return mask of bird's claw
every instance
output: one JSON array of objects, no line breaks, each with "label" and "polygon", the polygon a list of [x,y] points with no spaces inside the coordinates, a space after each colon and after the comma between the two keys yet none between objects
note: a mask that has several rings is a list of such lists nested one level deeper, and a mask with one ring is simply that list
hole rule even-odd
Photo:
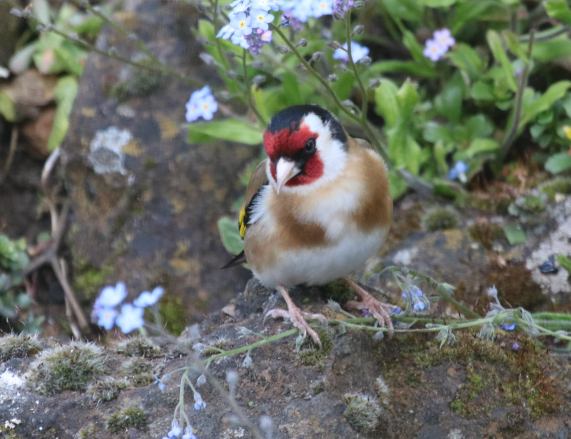
[{"label": "bird's claw", "polygon": [[285,320],[290,320],[295,328],[296,327],[304,338],[305,338],[308,333],[314,343],[321,348],[322,346],[319,336],[315,330],[307,323],[306,318],[310,320],[317,320],[322,323],[326,323],[327,319],[322,314],[305,312],[297,308],[287,310],[276,308],[268,311],[264,317],[264,323],[268,317],[273,318],[282,318]]},{"label": "bird's claw", "polygon": [[389,337],[393,335],[394,331],[394,327],[390,316],[390,312],[394,306],[381,302],[372,296],[368,295],[363,297],[361,301],[349,301],[345,303],[346,308],[362,311],[364,310],[370,312],[381,327],[386,327],[388,332]]}]

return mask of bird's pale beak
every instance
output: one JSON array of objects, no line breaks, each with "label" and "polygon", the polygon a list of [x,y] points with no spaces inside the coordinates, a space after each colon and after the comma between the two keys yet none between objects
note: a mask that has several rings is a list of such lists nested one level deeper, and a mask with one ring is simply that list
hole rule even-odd
[{"label": "bird's pale beak", "polygon": [[277,193],[279,193],[281,189],[289,180],[295,176],[300,172],[296,165],[293,161],[282,158],[280,158],[277,163],[276,168],[276,181],[275,188]]}]

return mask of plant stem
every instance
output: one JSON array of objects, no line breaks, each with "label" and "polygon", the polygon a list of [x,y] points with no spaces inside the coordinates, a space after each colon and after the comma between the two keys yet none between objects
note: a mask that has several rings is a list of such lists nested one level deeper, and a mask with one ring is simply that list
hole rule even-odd
[{"label": "plant stem", "polygon": [[527,55],[528,59],[525,60],[525,64],[519,80],[516,92],[512,123],[502,143],[500,153],[500,161],[503,162],[508,153],[511,146],[517,137],[520,126],[520,122],[523,104],[523,95],[528,82],[529,71],[531,63],[531,54],[534,42],[534,29],[530,33],[530,37],[528,43]]},{"label": "plant stem", "polygon": [[259,347],[279,340],[285,338],[295,335],[298,331],[295,327],[291,329],[274,335],[255,342],[251,344],[243,346],[219,353],[209,357],[206,360],[206,365],[207,369],[212,362],[217,360],[223,358],[240,354]]},{"label": "plant stem", "polygon": [[246,60],[247,60],[247,50],[243,48],[242,61],[242,65],[244,82],[246,102],[250,108],[254,113],[259,121],[265,126],[268,123],[258,110],[255,104],[252,96],[251,85],[249,79]]},{"label": "plant stem", "polygon": [[355,63],[352,55],[351,22],[351,14],[347,12],[345,22],[346,39],[347,51],[349,63],[353,71],[353,73],[358,83],[361,93],[362,97],[361,110],[361,123],[365,125],[367,121],[368,101],[368,94],[366,89],[363,84],[359,73],[357,67]]},{"label": "plant stem", "polygon": [[100,49],[76,35],[68,33],[52,25],[42,25],[45,32],[52,32],[88,50],[107,57],[141,69],[150,71],[161,74],[172,76],[190,85],[197,86],[202,84],[198,81],[190,78],[171,68],[160,61],[156,65],[138,62],[122,56],[113,52]]}]

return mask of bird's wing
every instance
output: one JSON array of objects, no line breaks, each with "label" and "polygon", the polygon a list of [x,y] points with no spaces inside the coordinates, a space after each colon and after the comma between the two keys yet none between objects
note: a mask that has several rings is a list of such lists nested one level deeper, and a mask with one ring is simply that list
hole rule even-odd
[{"label": "bird's wing", "polygon": [[362,138],[352,138],[353,141],[359,146],[366,149],[372,149],[372,147],[370,143],[366,140]]},{"label": "bird's wing", "polygon": [[268,181],[265,169],[266,169],[266,160],[259,163],[252,175],[246,190],[244,202],[240,210],[239,217],[239,228],[240,236],[244,239],[248,227],[253,206],[263,187],[268,184]]},{"label": "bird's wing", "polygon": [[[258,164],[250,179],[248,186],[246,190],[244,202],[240,210],[238,222],[240,237],[244,239],[248,225],[249,225],[253,206],[256,199],[260,194],[262,189],[268,182],[265,170],[266,166],[266,160],[264,160]],[[224,269],[229,268],[246,262],[244,251],[242,251],[220,268]]]}]

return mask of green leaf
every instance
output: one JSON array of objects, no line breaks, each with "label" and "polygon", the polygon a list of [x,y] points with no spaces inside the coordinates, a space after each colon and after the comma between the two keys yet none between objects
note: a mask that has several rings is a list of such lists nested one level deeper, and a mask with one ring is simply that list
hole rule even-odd
[{"label": "green leaf", "polygon": [[563,268],[571,275],[571,258],[568,257],[564,255],[558,255],[557,254],[556,259],[559,265]]},{"label": "green leaf", "polygon": [[375,89],[375,104],[376,112],[385,119],[386,127],[392,127],[396,126],[399,120],[400,116],[399,103],[398,105],[397,94],[398,90],[394,83],[388,80],[383,80],[380,86]]},{"label": "green leaf", "polygon": [[9,122],[14,122],[16,119],[16,111],[14,103],[9,95],[4,91],[0,89],[0,115]]},{"label": "green leaf", "polygon": [[447,7],[451,6],[457,3],[458,0],[422,0],[421,3],[428,7],[438,8]]},{"label": "green leaf", "polygon": [[503,73],[504,79],[512,91],[516,92],[517,86],[514,76],[514,70],[512,65],[503,46],[500,36],[496,31],[489,30],[486,35],[488,44],[496,61],[501,65]]},{"label": "green leaf", "polygon": [[403,61],[391,60],[389,61],[382,61],[371,64],[364,73],[364,76],[368,77],[372,77],[388,73],[403,73],[416,76],[416,77],[431,78],[437,77],[437,73],[434,65],[412,61]]},{"label": "green leaf", "polygon": [[435,109],[438,114],[446,118],[450,121],[456,123],[459,121],[462,115],[462,103],[464,91],[464,83],[460,75],[456,74],[449,80],[445,84],[441,93],[435,97],[434,104]]},{"label": "green leaf", "polygon": [[557,174],[571,169],[571,156],[566,152],[561,152],[553,155],[546,161],[545,165],[545,169],[554,174]]},{"label": "green leaf", "polygon": [[23,72],[28,69],[32,61],[33,56],[38,46],[38,42],[36,41],[20,49],[10,58],[9,63],[9,67],[11,71],[15,74],[19,74]]},{"label": "green leaf", "polygon": [[386,9],[393,18],[397,20],[405,20],[414,22],[418,22],[422,19],[423,13],[423,7],[420,1],[414,0],[384,0],[383,4]]},{"label": "green leaf", "polygon": [[550,40],[537,42],[533,45],[532,52],[532,59],[536,60],[542,63],[547,63],[552,61],[565,59],[571,56],[571,39],[567,36],[562,36],[558,38]]},{"label": "green leaf", "polygon": [[407,189],[407,185],[404,179],[402,179],[399,175],[394,169],[390,169],[388,177],[389,177],[389,189],[392,200],[396,200],[406,193]]},{"label": "green leaf", "polygon": [[416,106],[420,99],[417,88],[417,84],[412,83],[411,81],[407,79],[398,91],[397,94],[397,98],[399,105],[400,111],[400,115],[401,119],[410,120],[412,117]]},{"label": "green leaf", "polygon": [[226,216],[223,216],[217,221],[217,225],[220,236],[223,244],[226,250],[230,253],[236,255],[240,253],[243,249],[243,242],[239,234],[238,225],[236,220]]},{"label": "green leaf", "polygon": [[498,149],[500,145],[496,140],[485,138],[477,138],[471,141],[469,148],[461,153],[464,158],[470,159],[479,154],[486,153],[494,152]]},{"label": "green leaf", "polygon": [[498,8],[498,3],[494,0],[480,0],[476,1],[467,1],[461,3],[455,7],[450,19],[449,24],[452,34],[456,34],[464,27],[466,23],[476,22],[479,18],[493,9]]},{"label": "green leaf", "polygon": [[54,92],[57,105],[52,128],[47,145],[49,150],[51,151],[60,146],[64,139],[69,127],[69,119],[78,90],[78,83],[76,78],[72,76],[66,76],[60,79],[59,79]]},{"label": "green leaf", "polygon": [[423,64],[431,64],[424,55],[423,52],[424,48],[417,40],[414,34],[406,29],[403,34],[403,43],[410,53],[413,59],[417,62]]},{"label": "green leaf", "polygon": [[503,228],[504,233],[510,245],[516,245],[520,244],[525,243],[527,238],[525,232],[519,224],[505,224]]},{"label": "green leaf", "polygon": [[459,69],[464,72],[473,80],[480,78],[483,74],[485,70],[485,66],[483,58],[476,50],[464,43],[459,43],[454,46],[454,48],[448,55],[448,57],[452,63],[454,65]]},{"label": "green leaf", "polygon": [[482,81],[477,81],[479,82],[474,83],[470,90],[470,94],[473,99],[479,101],[494,101],[495,98],[492,85],[491,85],[486,82]]},{"label": "green leaf", "polygon": [[33,0],[32,5],[33,12],[36,19],[42,24],[47,25],[51,25],[50,12],[50,6],[47,0]]},{"label": "green leaf", "polygon": [[533,120],[539,114],[549,109],[558,101],[564,97],[571,86],[571,81],[560,81],[551,85],[539,98],[528,101],[523,107],[522,116],[519,129],[522,129],[525,125]]},{"label": "green leaf", "polygon": [[544,4],[546,12],[550,17],[560,21],[568,25],[571,25],[571,8],[569,7],[568,0],[547,0]]},{"label": "green leaf", "polygon": [[240,119],[229,118],[231,119],[218,120],[209,122],[191,123],[188,128],[188,141],[191,143],[202,143],[211,141],[218,139],[253,145],[262,143],[262,131],[255,125],[250,122]]}]

